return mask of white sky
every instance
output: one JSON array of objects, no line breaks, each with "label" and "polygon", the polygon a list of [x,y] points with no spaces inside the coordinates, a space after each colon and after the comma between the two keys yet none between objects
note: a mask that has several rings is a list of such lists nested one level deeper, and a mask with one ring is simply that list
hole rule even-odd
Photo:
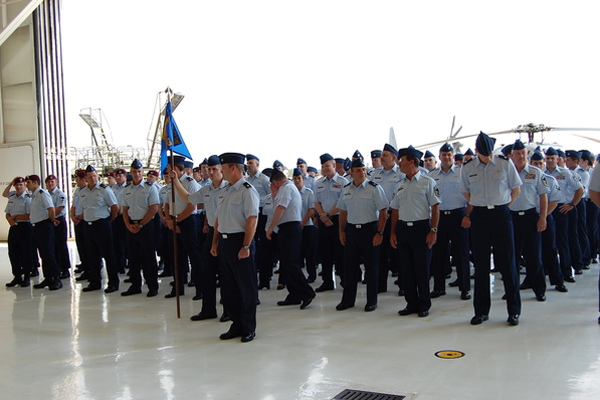
[{"label": "white sky", "polygon": [[[257,154],[264,169],[277,158],[290,168],[300,156],[317,168],[319,155],[327,151],[335,157],[349,157],[357,148],[366,156],[387,142],[389,129],[393,125],[400,148],[446,138],[454,115],[464,134],[505,130],[531,122],[557,127],[600,127],[600,54],[598,50],[600,2],[596,1],[345,1],[311,0],[298,1],[84,0],[63,0],[63,48],[69,146],[85,146],[90,144],[90,130],[77,114],[84,107],[102,108],[112,129],[115,144],[141,146],[147,138],[157,93],[169,86],[187,96],[173,115],[197,164],[208,155],[231,151]],[[563,136],[550,136],[567,147],[588,147],[597,154],[600,145]],[[463,142],[470,147],[474,139]]]}]

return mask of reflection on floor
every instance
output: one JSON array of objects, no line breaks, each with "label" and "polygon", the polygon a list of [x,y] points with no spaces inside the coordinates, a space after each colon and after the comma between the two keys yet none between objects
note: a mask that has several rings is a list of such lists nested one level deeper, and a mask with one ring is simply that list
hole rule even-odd
[{"label": "reflection on floor", "polygon": [[[546,303],[537,302],[531,290],[522,291],[523,309],[520,326],[508,326],[499,275],[494,274],[491,319],[478,327],[468,324],[473,312],[471,301],[461,301],[456,288],[447,288],[447,295],[434,300],[429,318],[399,317],[396,312],[405,306],[404,300],[397,296],[389,277],[389,291],[380,295],[378,309],[370,313],[364,312],[365,288],[359,284],[359,298],[355,308],[339,312],[334,309],[341,298],[341,289],[320,294],[306,311],[295,307],[277,307],[275,302],[285,297],[285,291],[260,290],[257,337],[253,342],[220,341],[217,336],[228,329],[228,324],[213,320],[193,322],[188,318],[200,310],[200,303],[187,294],[182,299],[182,318],[177,320],[175,300],[163,298],[170,290],[169,279],[162,279],[159,296],[152,298],[140,295],[123,298],[118,292],[106,295],[101,292],[81,293],[82,285],[72,279],[64,281],[65,287],[57,291],[15,287],[0,290],[0,386],[3,399],[283,399],[330,399],[346,388],[407,396],[413,399],[600,399],[600,326],[598,322],[598,264],[593,264],[564,295],[549,287]],[[0,277],[2,284],[12,279],[6,246],[0,246]],[[456,359],[440,359],[433,354],[443,350],[464,352],[466,356]]]}]

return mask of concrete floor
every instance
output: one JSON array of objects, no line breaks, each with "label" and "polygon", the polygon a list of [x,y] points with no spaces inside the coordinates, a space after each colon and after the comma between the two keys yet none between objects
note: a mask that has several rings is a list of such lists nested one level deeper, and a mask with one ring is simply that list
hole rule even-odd
[{"label": "concrete floor", "polygon": [[[498,279],[492,283],[493,303],[489,321],[479,326],[468,324],[473,312],[471,301],[461,301],[456,288],[448,288],[447,295],[434,300],[428,318],[399,317],[396,312],[406,304],[393,290],[380,296],[378,309],[371,313],[364,313],[365,287],[359,284],[359,298],[355,308],[340,312],[334,310],[342,295],[341,289],[320,294],[308,309],[275,306],[285,295],[285,291],[260,291],[257,336],[253,342],[244,344],[236,340],[222,341],[217,338],[230,326],[217,320],[193,322],[188,318],[199,311],[201,304],[191,300],[191,295],[182,296],[181,319],[176,319],[176,302],[163,296],[170,291],[169,279],[162,279],[159,296],[152,298],[140,295],[123,298],[118,292],[107,295],[100,292],[81,293],[82,285],[72,279],[63,281],[66,287],[57,291],[19,287],[0,290],[0,399],[238,399],[252,400],[293,399],[330,399],[346,388],[402,395],[418,400],[451,399],[600,399],[600,326],[598,322],[598,264],[594,264],[565,294],[549,289],[546,303],[537,302],[531,290],[522,291],[523,309],[520,326],[512,327],[506,324],[506,309]],[[5,243],[0,246],[0,283],[12,280]],[[458,359],[440,359],[433,354],[442,350],[462,351],[466,355]]]}]

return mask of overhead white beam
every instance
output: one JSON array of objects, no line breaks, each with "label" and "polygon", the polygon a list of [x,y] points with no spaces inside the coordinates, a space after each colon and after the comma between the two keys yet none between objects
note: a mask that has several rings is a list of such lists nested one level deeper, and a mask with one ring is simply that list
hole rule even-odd
[{"label": "overhead white beam", "polygon": [[9,22],[7,26],[0,32],[0,47],[10,36],[27,18],[44,0],[29,0],[27,3],[15,18]]}]

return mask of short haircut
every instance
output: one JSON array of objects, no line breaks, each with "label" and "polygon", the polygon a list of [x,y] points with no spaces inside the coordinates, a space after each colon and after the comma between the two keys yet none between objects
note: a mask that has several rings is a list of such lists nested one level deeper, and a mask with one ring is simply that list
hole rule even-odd
[{"label": "short haircut", "polygon": [[287,180],[287,178],[284,173],[278,170],[274,170],[272,173],[271,178],[271,182],[276,181]]},{"label": "short haircut", "polygon": [[416,167],[417,166],[418,168],[420,160],[415,156],[411,154],[406,154],[408,155],[402,156],[404,157],[408,160],[406,161],[413,161]]}]

